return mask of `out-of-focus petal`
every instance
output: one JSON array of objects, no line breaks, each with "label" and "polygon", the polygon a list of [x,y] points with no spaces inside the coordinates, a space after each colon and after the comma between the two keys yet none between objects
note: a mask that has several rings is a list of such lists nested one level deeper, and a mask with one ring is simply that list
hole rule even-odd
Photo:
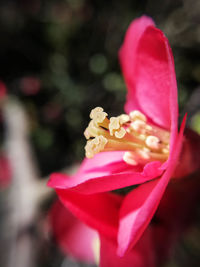
[{"label": "out-of-focus petal", "polygon": [[119,208],[121,204],[122,198],[121,196],[110,193],[102,193],[89,195],[85,195],[67,190],[57,189],[56,192],[64,206],[68,208],[76,217],[101,233],[106,236],[111,237],[116,237],[118,228]]},{"label": "out-of-focus petal", "polygon": [[153,181],[148,182],[138,187],[128,194],[125,198],[121,207],[120,214],[120,219],[118,237],[118,253],[121,257],[134,246],[141,236],[152,218],[156,210],[164,192],[169,181],[175,169],[180,152],[182,143],[183,136],[183,132],[185,125],[185,119],[182,124],[176,145],[173,152],[170,156],[169,162],[170,163],[166,171],[161,178]]},{"label": "out-of-focus petal", "polygon": [[61,201],[56,201],[52,207],[49,214],[50,223],[57,242],[61,248],[64,253],[73,257],[79,260],[90,263],[95,263],[94,253],[93,248],[93,244],[95,240],[98,236],[97,232],[92,229],[84,224],[71,214],[60,202]]},{"label": "out-of-focus petal", "polygon": [[124,42],[120,51],[120,58],[122,69],[128,89],[127,101],[124,109],[128,112],[134,109],[138,109],[143,112],[154,122],[170,130],[172,112],[176,118],[178,112],[174,110],[177,109],[177,89],[173,58],[168,41],[160,29],[155,28],[153,22],[148,17],[142,17],[134,21],[130,26],[127,32]]},{"label": "out-of-focus petal", "polygon": [[200,172],[196,172],[196,173],[180,180],[173,180],[168,186],[156,212],[154,220],[151,226],[153,229],[153,233],[155,244],[156,253],[159,267],[169,256],[171,252],[176,244],[178,240],[184,232],[188,230],[195,221],[196,217],[196,213],[198,209],[198,205],[200,198]]},{"label": "out-of-focus petal", "polygon": [[117,245],[114,241],[106,239],[105,237],[101,236],[100,237],[101,242],[100,257],[100,267],[108,267],[112,266],[117,267],[128,267],[132,266],[137,267],[155,267],[155,254],[153,241],[151,233],[151,229],[148,229],[134,248],[128,253],[123,257],[119,257],[116,253]]},{"label": "out-of-focus petal", "polygon": [[8,158],[3,155],[0,155],[0,188],[4,188],[8,186],[11,182],[12,177],[12,173],[11,166],[10,166]]}]

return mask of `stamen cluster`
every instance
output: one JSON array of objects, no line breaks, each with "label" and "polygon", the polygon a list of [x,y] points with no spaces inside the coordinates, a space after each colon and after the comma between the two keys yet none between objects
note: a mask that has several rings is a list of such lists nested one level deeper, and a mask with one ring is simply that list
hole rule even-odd
[{"label": "stamen cluster", "polygon": [[96,154],[102,151],[125,151],[124,159],[128,164],[135,165],[154,160],[164,161],[168,158],[169,150],[169,132],[156,126],[149,124],[145,115],[137,110],[132,111],[129,115],[125,114],[108,119],[108,114],[101,107],[97,107],[91,111],[90,116],[91,120],[84,133],[85,136],[88,141],[85,147],[86,157],[91,158]]}]

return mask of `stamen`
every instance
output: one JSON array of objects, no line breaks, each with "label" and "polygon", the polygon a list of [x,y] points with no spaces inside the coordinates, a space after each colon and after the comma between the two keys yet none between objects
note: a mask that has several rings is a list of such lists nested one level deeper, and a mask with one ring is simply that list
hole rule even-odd
[{"label": "stamen", "polygon": [[145,134],[146,132],[146,123],[144,121],[140,120],[136,120],[130,124],[131,129],[132,129],[138,133]]},{"label": "stamen", "polygon": [[152,149],[159,149],[160,147],[160,139],[158,137],[154,136],[149,136],[147,137],[145,142],[148,147]]},{"label": "stamen", "polygon": [[84,132],[84,135],[87,140],[90,139],[91,135],[89,130],[88,127],[87,127]]},{"label": "stamen", "polygon": [[123,156],[123,160],[127,163],[134,166],[138,165],[138,163],[134,158],[133,153],[132,153],[128,151],[129,152],[125,152]]},{"label": "stamen", "polygon": [[132,165],[143,164],[155,160],[164,161],[168,158],[169,152],[169,139],[170,135],[169,132],[152,124],[147,123],[147,117],[139,111],[132,111],[129,115],[125,114],[115,117],[107,118],[107,114],[100,106],[91,111],[90,116],[91,120],[88,125],[84,133],[85,136],[88,141],[85,147],[86,157],[90,158],[102,151],[126,151],[123,158],[125,162]]},{"label": "stamen", "polygon": [[113,136],[115,131],[119,129],[120,129],[120,125],[119,118],[115,117],[112,117],[110,118],[109,129],[111,136]]},{"label": "stamen", "polygon": [[115,131],[115,137],[119,138],[120,139],[124,137],[126,133],[126,130],[122,127],[117,131]]},{"label": "stamen", "polygon": [[101,135],[106,137],[110,137],[109,136],[108,130],[107,132],[104,128],[101,127],[98,127],[92,119],[89,123],[89,124],[84,133],[84,134],[86,138],[87,139],[88,139]]},{"label": "stamen", "polygon": [[147,120],[146,116],[144,114],[137,110],[133,110],[135,111],[131,111],[129,114],[129,118],[130,116],[131,121],[140,120],[146,122]]},{"label": "stamen", "polygon": [[121,126],[119,117],[111,117],[110,119],[109,128],[110,134],[111,136],[115,135],[115,137],[119,138],[123,138],[125,136],[126,132],[126,130],[122,127]]},{"label": "stamen", "polygon": [[129,115],[125,114],[120,114],[122,115],[118,116],[121,126],[122,125],[130,121],[130,119]]},{"label": "stamen", "polygon": [[104,136],[100,135],[101,136],[98,136],[91,140],[87,141],[85,148],[86,153],[86,157],[89,158],[91,158],[96,154],[102,151],[103,151],[103,150],[105,146],[108,141],[107,140]]},{"label": "stamen", "polygon": [[93,119],[94,123],[98,126],[99,124],[103,123],[106,118],[108,114],[105,112],[104,112],[103,108],[99,107],[96,107],[96,108],[92,110],[90,114],[90,118]]}]

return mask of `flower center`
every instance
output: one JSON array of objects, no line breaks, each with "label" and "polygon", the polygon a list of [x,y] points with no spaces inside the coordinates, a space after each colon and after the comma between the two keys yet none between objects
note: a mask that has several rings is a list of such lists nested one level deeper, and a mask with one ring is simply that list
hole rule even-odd
[{"label": "flower center", "polygon": [[131,165],[135,165],[155,160],[164,161],[168,158],[169,152],[169,140],[170,136],[169,132],[157,126],[147,123],[147,119],[145,115],[139,111],[132,111],[129,115],[123,114],[117,117],[112,117],[108,119],[108,114],[101,107],[97,107],[91,111],[90,116],[91,120],[84,133],[85,136],[88,141],[85,147],[86,157],[91,158],[96,154],[102,151],[126,151],[124,155],[124,161]]}]

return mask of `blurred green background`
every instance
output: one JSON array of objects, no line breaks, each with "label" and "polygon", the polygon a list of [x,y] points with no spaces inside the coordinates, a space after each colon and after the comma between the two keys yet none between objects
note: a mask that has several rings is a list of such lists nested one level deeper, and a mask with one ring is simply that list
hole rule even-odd
[{"label": "blurred green background", "polygon": [[[196,0],[129,0],[125,1],[87,0],[0,0],[0,79],[6,84],[9,94],[22,102],[27,112],[30,125],[30,139],[40,171],[41,176],[48,176],[51,172],[60,170],[83,159],[85,140],[82,134],[88,123],[90,110],[97,106],[101,106],[111,115],[116,115],[122,113],[126,94],[125,86],[118,62],[118,51],[122,43],[124,35],[128,26],[133,19],[144,14],[151,16],[155,21],[158,27],[162,29],[168,38],[174,54],[179,93],[180,118],[187,111],[190,118],[188,122],[195,130],[200,132],[200,1]],[[53,259],[50,257],[40,261],[42,266],[57,266],[56,258],[52,254]],[[176,265],[172,262],[170,266],[189,266],[187,259],[181,259],[182,265]],[[2,123],[0,136],[2,143],[4,140],[4,126]],[[196,250],[189,250],[192,258]],[[181,258],[184,253],[177,253]],[[196,246],[194,244],[188,248]]]},{"label": "blurred green background", "polygon": [[[22,101],[28,113],[31,127],[31,139],[41,171],[42,176],[71,164],[82,159],[84,155],[84,148],[85,141],[82,134],[89,120],[89,111],[96,106],[103,106],[110,115],[122,113],[126,92],[118,61],[118,51],[122,43],[123,37],[128,26],[133,19],[143,14],[151,15],[155,21],[168,37],[174,53],[179,90],[180,109],[183,109],[187,103],[189,98],[200,82],[200,1],[169,0],[161,1],[144,0],[136,1],[130,0],[126,1],[68,0],[47,1],[37,0],[2,0],[0,6],[0,78],[7,86],[10,93]],[[199,124],[199,115],[193,124]]]}]

